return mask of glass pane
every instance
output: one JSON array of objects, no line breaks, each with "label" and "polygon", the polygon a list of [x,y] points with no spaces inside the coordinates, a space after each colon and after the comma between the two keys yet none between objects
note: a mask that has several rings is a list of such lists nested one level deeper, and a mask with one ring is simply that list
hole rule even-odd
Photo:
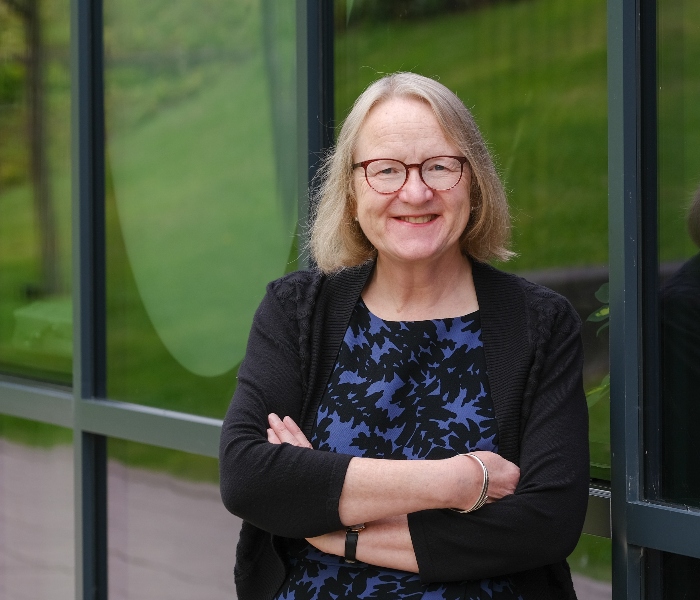
[{"label": "glass pane", "polygon": [[685,0],[664,0],[658,7],[659,62],[658,110],[659,124],[659,248],[661,288],[660,303],[661,333],[662,463],[661,484],[662,496],[667,500],[700,507],[700,437],[695,433],[700,424],[700,404],[697,391],[700,387],[700,221],[700,106],[697,99],[700,95],[700,4]]},{"label": "glass pane", "polygon": [[607,162],[606,1],[602,0],[531,0],[527,2],[472,2],[465,0],[390,3],[338,0],[335,4],[335,90],[337,122],[345,116],[354,100],[370,82],[389,72],[408,70],[436,78],[455,92],[471,109],[497,160],[508,191],[514,219],[514,248],[519,257],[502,266],[566,295],[584,320],[583,332],[586,361],[584,374],[591,419],[591,477],[610,479],[607,307]]},{"label": "glass pane", "polygon": [[121,2],[105,1],[105,77],[107,136],[107,180],[108,392],[112,398],[223,418],[235,384],[235,374],[244,353],[251,320],[269,281],[296,267],[295,227],[297,214],[296,141],[296,73],[295,4],[284,0],[260,0],[203,4],[198,0],[177,0],[170,2]]},{"label": "glass pane", "polygon": [[662,596],[663,600],[695,600],[698,596],[698,590],[700,590],[700,559],[692,558],[670,553],[661,553],[661,573]]},{"label": "glass pane", "polygon": [[70,215],[71,211],[70,158],[69,0],[46,1],[29,0],[22,3],[0,1],[0,372],[71,384],[72,328],[70,285]]},{"label": "glass pane", "polygon": [[108,539],[109,599],[114,600],[140,599],[167,600],[202,598],[214,600],[235,598],[233,575],[233,567],[240,520],[227,512],[221,501],[218,484],[218,462],[213,459],[115,439],[110,439],[108,446]]},{"label": "glass pane", "polygon": [[611,583],[612,577],[612,544],[610,539],[583,534],[575,550],[567,559],[571,569],[575,589],[579,600],[609,600],[613,597]]},{"label": "glass pane", "polygon": [[54,426],[0,415],[0,599],[19,600],[31,598],[51,598],[57,600],[71,600],[75,597],[74,572],[74,505],[72,431]]}]

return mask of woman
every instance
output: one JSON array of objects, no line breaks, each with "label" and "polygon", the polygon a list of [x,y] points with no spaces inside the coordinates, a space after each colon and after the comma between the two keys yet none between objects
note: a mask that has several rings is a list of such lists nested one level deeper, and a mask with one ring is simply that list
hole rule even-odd
[{"label": "woman", "polygon": [[336,149],[324,165],[310,245],[318,270],[293,273],[271,283],[255,317],[235,394],[223,425],[221,445],[221,491],[226,508],[243,518],[235,572],[239,599],[342,598],[487,598],[535,600],[575,597],[566,560],[580,535],[587,503],[588,479],[587,412],[581,379],[582,355],[578,318],[567,301],[549,290],[491,268],[483,261],[511,256],[505,246],[509,229],[505,194],[471,114],[453,93],[432,79],[401,72],[376,81],[358,99],[341,129]]}]

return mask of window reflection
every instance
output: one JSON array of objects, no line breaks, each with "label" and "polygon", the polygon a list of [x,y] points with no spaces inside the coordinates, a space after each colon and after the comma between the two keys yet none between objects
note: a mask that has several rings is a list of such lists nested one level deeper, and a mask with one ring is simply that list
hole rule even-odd
[{"label": "window reflection", "polygon": [[7,599],[36,598],[50,598],[58,600],[70,600],[74,599],[74,532],[72,431],[62,428],[0,415],[0,598]]},{"label": "window reflection", "polygon": [[578,544],[574,551],[567,559],[572,571],[572,578],[577,596],[580,600],[610,600],[612,596],[611,575],[612,544],[610,539],[583,534],[580,539]]},{"label": "window reflection", "polygon": [[661,290],[659,304],[660,347],[661,369],[660,392],[661,441],[660,466],[661,495],[664,499],[685,505],[700,506],[700,440],[696,431],[700,424],[700,257],[700,127],[700,104],[696,101],[700,80],[700,3],[686,0],[669,0],[658,4],[657,14],[658,28],[658,231]]},{"label": "window reflection", "polygon": [[236,370],[243,355],[252,318],[268,283],[296,265],[295,231],[297,210],[296,141],[296,39],[294,3],[283,0],[260,0],[203,4],[197,0],[177,0],[173,2],[125,3],[105,1],[105,82],[107,141],[108,385],[109,397],[222,418],[234,388]]},{"label": "window reflection", "polygon": [[68,38],[69,20],[69,1],[26,0],[22,2],[0,1],[0,370],[8,373],[71,383],[72,327],[70,289],[70,97]]},{"label": "window reflection", "polygon": [[[335,113],[337,123],[347,114],[352,102],[370,82],[391,71],[413,71],[437,79],[454,91],[469,106],[500,164],[513,214],[514,248],[520,255],[502,267],[566,295],[584,322],[582,330],[585,354],[584,377],[590,416],[591,477],[610,480],[608,316],[606,7],[603,0],[531,0],[524,2],[449,0],[385,2],[335,0]],[[584,535],[569,564],[579,573],[576,585],[581,598],[610,598],[610,541]]]},{"label": "window reflection", "polygon": [[169,600],[203,598],[214,600],[235,598],[233,568],[240,521],[227,512],[221,502],[218,484],[218,462],[214,459],[114,439],[109,441],[108,484],[108,562],[109,598],[113,600]]},{"label": "window reflection", "polygon": [[607,158],[606,5],[605,1],[535,0],[524,2],[470,2],[466,0],[384,3],[335,1],[335,108],[337,120],[341,120],[364,87],[386,72],[409,70],[436,78],[456,92],[470,108],[500,164],[513,214],[514,248],[520,256],[502,266],[566,295],[584,321],[583,332],[585,354],[584,381],[589,405],[590,423],[591,477],[610,480],[607,263]]},{"label": "window reflection", "polygon": [[[661,307],[663,434],[663,463],[662,488],[664,497],[675,502],[700,506],[700,438],[695,429],[700,426],[700,345],[700,253],[696,253],[681,266],[666,282],[661,292]],[[700,187],[696,192],[688,214],[688,230],[693,243],[700,249]]]}]

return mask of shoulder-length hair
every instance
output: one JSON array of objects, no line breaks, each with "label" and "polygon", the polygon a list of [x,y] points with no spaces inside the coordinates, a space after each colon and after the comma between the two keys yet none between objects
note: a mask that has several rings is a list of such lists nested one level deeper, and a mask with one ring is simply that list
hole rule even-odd
[{"label": "shoulder-length hair", "polygon": [[491,157],[472,115],[459,98],[445,86],[432,79],[412,73],[402,72],[384,77],[373,83],[358,97],[343,124],[334,150],[325,158],[319,170],[312,195],[313,209],[309,243],[309,251],[320,271],[329,273],[361,264],[376,257],[376,251],[354,219],[356,204],[352,170],[353,156],[360,130],[370,110],[383,101],[398,97],[419,99],[431,107],[447,138],[455,144],[467,159],[471,174],[470,202],[471,210],[469,221],[460,239],[461,247],[464,253],[480,261],[495,259],[507,260],[514,254],[507,247],[510,235],[510,220],[505,192]]}]

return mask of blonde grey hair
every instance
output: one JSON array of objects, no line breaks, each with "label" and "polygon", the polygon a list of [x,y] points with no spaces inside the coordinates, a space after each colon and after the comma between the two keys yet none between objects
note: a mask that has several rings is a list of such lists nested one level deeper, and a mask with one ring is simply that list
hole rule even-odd
[{"label": "blonde grey hair", "polygon": [[691,239],[696,246],[700,247],[700,186],[696,191],[693,199],[690,205],[688,213],[688,228]]},{"label": "blonde grey hair", "polygon": [[472,210],[468,224],[460,239],[463,252],[480,261],[495,259],[506,260],[514,255],[508,248],[510,233],[510,220],[505,192],[485,143],[470,112],[456,95],[438,81],[416,74],[404,72],[383,77],[369,86],[357,99],[341,128],[335,148],[324,160],[318,174],[312,194],[312,222],[310,230],[309,251],[321,272],[329,273],[360,264],[376,257],[376,250],[365,236],[354,217],[356,206],[352,169],[353,155],[361,128],[370,110],[380,103],[392,98],[415,98],[428,104],[433,111],[447,138],[456,145],[467,159],[471,175],[470,201]]}]

